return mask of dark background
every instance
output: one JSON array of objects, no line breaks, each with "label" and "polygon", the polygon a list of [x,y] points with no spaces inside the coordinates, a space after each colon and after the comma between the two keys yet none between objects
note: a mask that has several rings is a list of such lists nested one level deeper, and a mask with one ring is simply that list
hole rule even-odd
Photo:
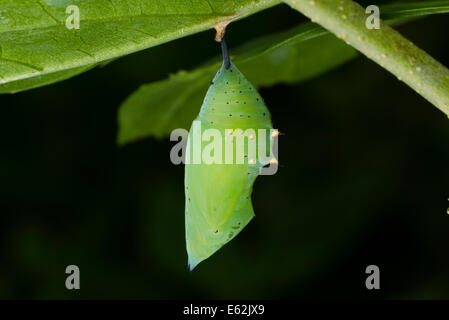
[{"label": "dark background", "polygon": [[[276,175],[258,177],[254,188],[253,199],[256,217],[241,234],[191,273],[187,269],[184,234],[183,166],[173,166],[169,161],[170,141],[150,138],[120,148],[116,145],[118,105],[141,84],[165,78],[171,72],[193,68],[220,52],[212,30],[128,56],[61,83],[13,95],[0,95],[1,120],[0,136],[0,298],[41,299],[113,298],[158,299],[319,298],[406,299],[449,298],[449,216],[446,212],[449,205],[449,122],[445,115],[390,74],[363,56],[310,82],[294,85],[280,85],[260,90],[271,111],[275,126],[286,134],[280,138],[280,170]],[[286,29],[305,20],[301,15],[285,6],[279,6],[230,25],[227,38],[231,49],[257,36]],[[401,32],[444,64],[449,67],[448,18],[441,14],[399,27]],[[77,264],[81,271],[81,290],[71,292],[65,288],[65,266]],[[371,264],[379,265],[381,273],[381,290],[365,290],[365,267]]]}]

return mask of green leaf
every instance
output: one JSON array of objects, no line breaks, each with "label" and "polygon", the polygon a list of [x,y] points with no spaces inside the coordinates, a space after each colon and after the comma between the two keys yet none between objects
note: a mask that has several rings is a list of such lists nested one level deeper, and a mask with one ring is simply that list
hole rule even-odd
[{"label": "green leaf", "polygon": [[[235,64],[256,87],[270,86],[277,83],[295,83],[310,79],[346,62],[357,56],[357,51],[316,24],[307,23],[285,32],[267,36],[251,41],[236,50],[231,48],[232,58]],[[213,62],[189,72],[182,71],[164,80],[151,83],[142,86],[125,100],[120,107],[118,117],[119,126],[118,143],[122,145],[149,136],[162,137],[167,135],[175,128],[188,128],[191,122],[197,114],[210,82],[220,65],[218,57]],[[389,18],[388,22],[395,24],[404,22],[404,19],[414,19],[419,16],[449,12],[449,1],[426,2],[413,3],[413,8],[406,4],[395,4],[386,6],[381,9],[382,15]]]},{"label": "green leaf", "polygon": [[[217,23],[239,19],[279,3],[279,0],[224,0],[220,1],[202,0],[189,1],[171,0],[0,0],[0,93],[8,93],[21,91],[62,80],[78,74],[106,61],[211,28]],[[71,15],[66,13],[66,8],[70,5],[78,5],[80,12],[80,30],[66,28],[66,20]]]},{"label": "green leaf", "polygon": [[386,5],[382,7],[381,14],[381,19],[396,23],[410,20],[412,18],[423,17],[432,14],[436,14],[447,13],[449,10],[449,1],[445,0],[438,1],[430,1],[408,2],[397,2]]}]

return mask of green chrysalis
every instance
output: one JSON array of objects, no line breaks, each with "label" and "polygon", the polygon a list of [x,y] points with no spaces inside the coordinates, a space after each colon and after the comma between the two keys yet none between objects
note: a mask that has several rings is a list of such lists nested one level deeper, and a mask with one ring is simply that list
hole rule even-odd
[{"label": "green chrysalis", "polygon": [[[223,133],[219,139],[224,151],[227,143],[231,143],[233,152],[232,159],[234,163],[230,164],[208,164],[204,163],[198,164],[186,163],[185,170],[185,192],[186,198],[185,215],[186,244],[188,256],[188,263],[191,271],[199,263],[208,258],[238,234],[250,221],[254,217],[254,213],[251,201],[252,186],[262,167],[269,163],[270,157],[250,154],[249,149],[250,141],[267,141],[270,152],[273,138],[269,135],[272,129],[271,116],[261,97],[253,86],[234,65],[230,62],[224,38],[221,42],[223,51],[223,65],[218,71],[210,85],[199,113],[195,121],[201,123],[201,129],[195,133],[193,123],[189,133],[187,150],[191,152],[195,134],[202,134],[209,129],[215,129]],[[237,150],[236,143],[238,137],[233,137],[243,135],[247,142],[244,149]],[[243,155],[244,163],[237,161],[237,157]],[[263,128],[268,134],[264,137],[260,133]],[[205,151],[207,146],[201,145],[201,152]],[[255,132],[245,136],[242,132]]]}]

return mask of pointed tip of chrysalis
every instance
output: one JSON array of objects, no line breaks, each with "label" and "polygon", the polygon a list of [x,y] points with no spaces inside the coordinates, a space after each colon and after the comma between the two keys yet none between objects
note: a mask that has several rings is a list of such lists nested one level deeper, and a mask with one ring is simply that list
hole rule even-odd
[{"label": "pointed tip of chrysalis", "polygon": [[198,260],[190,256],[188,258],[188,268],[191,273],[193,270],[202,260]]}]

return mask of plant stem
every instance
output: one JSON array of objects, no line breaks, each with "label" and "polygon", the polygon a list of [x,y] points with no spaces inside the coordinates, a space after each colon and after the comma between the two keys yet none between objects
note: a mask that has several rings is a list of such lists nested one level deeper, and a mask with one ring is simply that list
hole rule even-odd
[{"label": "plant stem", "polygon": [[230,61],[230,57],[228,51],[227,45],[225,40],[224,37],[221,40],[221,44],[223,59],[223,64],[225,67],[225,69],[229,69],[231,63]]},{"label": "plant stem", "polygon": [[286,3],[336,35],[393,74],[442,111],[449,117],[449,70],[396,31],[381,21],[379,29],[367,29],[366,21],[370,14],[365,13],[365,9],[358,4],[351,0],[282,0]]}]

